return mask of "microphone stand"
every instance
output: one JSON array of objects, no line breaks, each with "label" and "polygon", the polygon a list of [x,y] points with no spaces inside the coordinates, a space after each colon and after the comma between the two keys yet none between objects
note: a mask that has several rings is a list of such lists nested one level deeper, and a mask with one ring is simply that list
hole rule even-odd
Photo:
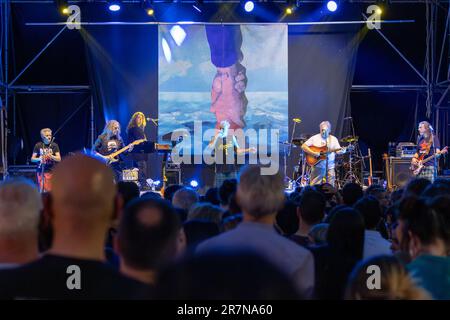
[{"label": "microphone stand", "polygon": [[433,171],[433,183],[435,179],[436,181],[437,176],[438,164],[437,160],[437,156],[436,152],[434,139],[435,135],[434,135],[433,131],[431,131],[432,145],[434,158],[433,159],[434,162],[433,163],[434,170]]},{"label": "microphone stand", "polygon": [[[41,185],[40,192],[46,192],[45,187],[45,163],[44,163],[41,158]],[[48,147],[51,148],[52,143],[54,140],[54,136],[53,136],[49,143]],[[47,155],[46,154],[45,149],[43,149],[44,153],[45,154],[41,156]],[[45,142],[44,145],[45,147]]]}]

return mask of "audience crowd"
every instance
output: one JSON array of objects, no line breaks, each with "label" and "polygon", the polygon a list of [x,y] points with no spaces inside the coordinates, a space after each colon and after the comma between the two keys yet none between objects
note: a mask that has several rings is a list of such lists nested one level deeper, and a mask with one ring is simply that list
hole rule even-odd
[{"label": "audience crowd", "polygon": [[52,193],[40,194],[33,182],[20,178],[11,178],[0,183],[0,299],[283,299],[382,300],[450,299],[450,180],[437,179],[434,183],[423,179],[413,180],[402,189],[390,193],[381,186],[373,185],[364,190],[358,184],[348,183],[340,191],[328,184],[299,188],[289,194],[285,192],[283,178],[279,175],[261,175],[258,165],[243,167],[237,179],[225,180],[219,188],[210,188],[204,195],[192,189],[177,185],[168,186],[162,194],[151,191],[141,195],[136,184],[129,182],[114,183],[114,175],[111,169],[96,159],[82,154],[67,156],[54,170]]}]

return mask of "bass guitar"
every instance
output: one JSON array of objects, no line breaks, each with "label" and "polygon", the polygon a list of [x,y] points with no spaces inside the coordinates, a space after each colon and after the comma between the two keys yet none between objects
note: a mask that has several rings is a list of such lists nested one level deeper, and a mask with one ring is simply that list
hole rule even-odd
[{"label": "bass guitar", "polygon": [[430,156],[424,159],[420,157],[419,158],[417,163],[411,163],[411,165],[410,170],[411,170],[413,175],[415,176],[419,175],[423,168],[425,163],[435,158],[435,157],[448,152],[448,148],[447,146],[441,150],[433,155]]}]

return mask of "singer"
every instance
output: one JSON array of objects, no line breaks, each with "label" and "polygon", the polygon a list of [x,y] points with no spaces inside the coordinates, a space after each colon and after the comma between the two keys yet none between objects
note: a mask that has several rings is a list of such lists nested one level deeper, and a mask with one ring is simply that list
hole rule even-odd
[{"label": "singer", "polygon": [[43,192],[51,191],[51,182],[52,176],[51,171],[53,167],[56,163],[61,161],[60,151],[59,147],[53,140],[52,134],[52,130],[48,128],[45,128],[40,131],[41,139],[43,140],[35,144],[31,158],[31,162],[35,163],[39,163],[37,170],[37,178],[40,191]]},{"label": "singer", "polygon": [[331,129],[331,125],[329,121],[324,121],[320,123],[320,133],[313,136],[306,141],[302,146],[303,151],[317,158],[319,158],[323,153],[312,150],[311,147],[320,148],[324,148],[324,153],[327,154],[325,161],[320,161],[311,168],[310,185],[322,184],[324,182],[330,183],[331,185],[335,186],[335,153],[345,153],[345,149],[341,149],[338,139],[334,136],[330,134]]},{"label": "singer", "polygon": [[[127,129],[128,143],[131,143],[137,140],[144,139],[146,140],[145,128],[147,123],[146,118],[142,112],[135,112],[132,116],[128,124]],[[139,170],[139,183],[142,190],[148,190],[149,188],[146,181],[147,177],[147,165],[148,155],[145,153],[138,154],[133,152],[130,157],[133,161],[135,166],[137,166]],[[153,119],[149,119],[153,121]]]}]

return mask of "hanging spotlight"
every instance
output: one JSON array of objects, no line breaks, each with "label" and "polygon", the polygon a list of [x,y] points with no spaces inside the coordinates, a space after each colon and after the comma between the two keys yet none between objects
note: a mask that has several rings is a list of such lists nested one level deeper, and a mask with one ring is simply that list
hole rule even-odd
[{"label": "hanging spotlight", "polygon": [[244,10],[247,12],[252,12],[255,6],[253,1],[249,0],[245,0],[247,1],[244,1]]},{"label": "hanging spotlight", "polygon": [[337,10],[338,6],[337,2],[335,1],[328,1],[327,5],[327,9],[331,12],[335,12]]},{"label": "hanging spotlight", "polygon": [[55,0],[55,3],[59,12],[62,14],[67,15],[69,14],[69,11],[68,6],[69,8],[68,1],[66,0]]},{"label": "hanging spotlight", "polygon": [[111,11],[115,12],[120,10],[121,8],[121,1],[119,0],[109,0],[108,3],[108,9]]},{"label": "hanging spotlight", "polygon": [[152,16],[154,15],[155,11],[152,2],[154,1],[150,0],[142,0],[142,5],[141,3],[142,8],[146,11],[147,15]]},{"label": "hanging spotlight", "polygon": [[193,188],[197,188],[199,185],[198,181],[194,179],[190,181],[190,186]]}]

